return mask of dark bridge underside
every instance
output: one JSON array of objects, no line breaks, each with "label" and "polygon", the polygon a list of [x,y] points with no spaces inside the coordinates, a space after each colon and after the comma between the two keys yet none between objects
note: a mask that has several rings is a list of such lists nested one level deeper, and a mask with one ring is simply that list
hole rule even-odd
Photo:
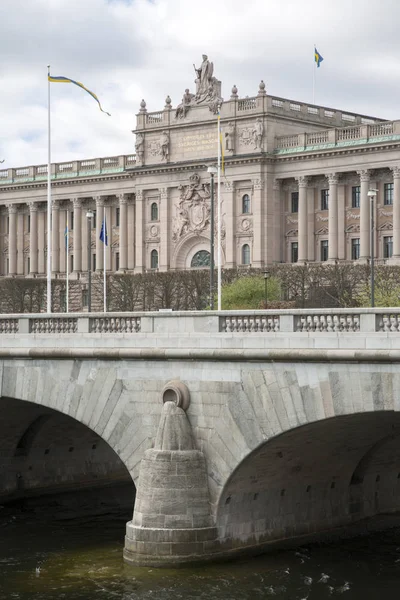
[{"label": "dark bridge underside", "polygon": [[[31,403],[2,397],[0,401],[0,503],[12,500],[71,491],[75,492],[96,488],[111,489],[106,493],[108,501],[119,502],[119,497],[129,503],[130,511],[133,507],[134,485],[128,471],[116,453],[89,428],[70,417],[46,407]],[[95,493],[94,497],[99,504],[101,500]],[[124,490],[121,494],[121,486]]]},{"label": "dark bridge underside", "polygon": [[374,516],[400,511],[400,414],[392,412],[373,412],[333,418],[298,428],[274,438],[257,449],[240,464],[230,479],[220,499],[217,519],[222,545],[227,550],[261,547],[274,541],[305,536],[317,539],[327,532]]}]

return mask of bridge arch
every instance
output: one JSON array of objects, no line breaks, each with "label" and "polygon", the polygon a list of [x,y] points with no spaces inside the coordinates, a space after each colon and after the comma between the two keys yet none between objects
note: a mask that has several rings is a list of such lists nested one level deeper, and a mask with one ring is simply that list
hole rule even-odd
[{"label": "bridge arch", "polygon": [[[263,442],[242,460],[228,480],[220,496],[217,509],[217,521],[221,542],[225,540],[232,549],[263,547],[275,542],[286,540],[317,539],[342,528],[380,514],[400,511],[400,442],[398,429],[400,425],[400,414],[390,411],[378,411],[339,416],[306,424],[282,433]],[[363,473],[363,480],[360,485],[354,486],[354,476],[361,468]]]}]

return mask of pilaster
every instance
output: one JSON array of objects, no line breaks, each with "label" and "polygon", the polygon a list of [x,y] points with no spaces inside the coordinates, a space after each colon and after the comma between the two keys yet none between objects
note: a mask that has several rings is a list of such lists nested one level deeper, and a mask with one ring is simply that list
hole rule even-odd
[{"label": "pilaster", "polygon": [[136,234],[135,245],[135,253],[136,257],[135,272],[139,273],[143,272],[145,263],[144,260],[144,241],[143,237],[144,225],[144,205],[143,190],[139,190],[137,189],[135,193],[136,197],[136,203],[135,201],[136,211],[136,217],[135,230]]},{"label": "pilaster", "polygon": [[160,197],[159,210],[160,232],[160,242],[159,265],[159,271],[168,271],[170,264],[171,224],[171,217],[170,212],[168,188],[159,188]]},{"label": "pilaster", "polygon": [[263,266],[264,246],[264,241],[263,228],[264,220],[263,218],[264,214],[262,198],[263,197],[264,183],[263,178],[252,179],[253,193],[252,203],[253,221],[253,241],[252,258],[251,263],[254,268],[260,268]]},{"label": "pilaster", "polygon": [[14,204],[8,204],[7,207],[8,211],[9,223],[8,246],[9,270],[9,275],[17,275],[17,206]]},{"label": "pilaster", "polygon": [[299,190],[298,219],[298,262],[303,263],[308,260],[308,238],[307,215],[307,190],[309,182],[309,176],[301,176],[297,178]]},{"label": "pilaster", "polygon": [[329,184],[329,194],[328,219],[329,217],[328,226],[328,258],[329,262],[336,262],[338,259],[338,204],[337,191],[339,180],[337,173],[329,173],[327,177]]},{"label": "pilaster", "polygon": [[24,275],[24,214],[21,209],[17,213],[17,275]]},{"label": "pilaster", "polygon": [[226,245],[225,250],[225,268],[229,269],[236,267],[236,238],[235,234],[236,228],[236,206],[235,199],[234,182],[230,181],[224,181],[223,190],[223,199],[224,205],[226,234],[225,241]]},{"label": "pilaster", "polygon": [[36,202],[29,202],[28,204],[30,212],[30,274],[38,274],[38,206]]},{"label": "pilaster", "polygon": [[393,175],[393,184],[394,182],[393,191],[393,253],[391,262],[400,263],[400,166],[396,166],[391,168]]},{"label": "pilaster", "polygon": [[60,223],[59,219],[60,209],[60,205],[58,201],[54,200],[52,203],[52,273],[58,273],[60,269]]},{"label": "pilaster", "polygon": [[368,193],[370,178],[370,174],[369,170],[362,170],[357,172],[360,177],[360,260],[365,261],[369,260],[370,256],[370,211]]},{"label": "pilaster", "polygon": [[119,243],[120,259],[119,270],[124,272],[127,268],[127,232],[128,234],[127,225],[127,194],[122,193],[117,196],[119,202],[120,214],[119,237]]},{"label": "pilaster", "polygon": [[74,221],[73,230],[73,254],[74,258],[73,263],[73,270],[77,273],[82,271],[82,200],[79,198],[74,198],[73,201]]}]

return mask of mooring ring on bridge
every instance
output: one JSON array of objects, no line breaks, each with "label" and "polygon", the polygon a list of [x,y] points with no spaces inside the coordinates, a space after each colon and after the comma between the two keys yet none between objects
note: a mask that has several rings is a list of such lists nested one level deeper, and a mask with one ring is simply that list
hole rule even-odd
[{"label": "mooring ring on bridge", "polygon": [[176,405],[186,411],[190,404],[190,392],[185,384],[178,380],[172,380],[165,385],[162,391],[161,395],[163,403],[170,401],[174,402]]}]

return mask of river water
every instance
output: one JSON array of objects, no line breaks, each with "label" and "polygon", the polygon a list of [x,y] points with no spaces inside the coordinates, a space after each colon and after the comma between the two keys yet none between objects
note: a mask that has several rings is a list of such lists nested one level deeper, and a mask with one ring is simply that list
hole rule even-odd
[{"label": "river water", "polygon": [[308,546],[297,550],[285,551],[228,563],[187,568],[162,570],[127,566],[122,562],[122,553],[125,523],[131,516],[121,509],[97,516],[74,516],[68,513],[55,515],[50,509],[42,510],[11,507],[3,507],[0,511],[0,600],[94,600],[101,599],[142,600],[151,599],[164,600],[193,599],[216,600],[254,600],[267,598],[320,600],[339,597],[355,600],[397,600],[400,596],[400,529],[394,530],[332,545]]}]

